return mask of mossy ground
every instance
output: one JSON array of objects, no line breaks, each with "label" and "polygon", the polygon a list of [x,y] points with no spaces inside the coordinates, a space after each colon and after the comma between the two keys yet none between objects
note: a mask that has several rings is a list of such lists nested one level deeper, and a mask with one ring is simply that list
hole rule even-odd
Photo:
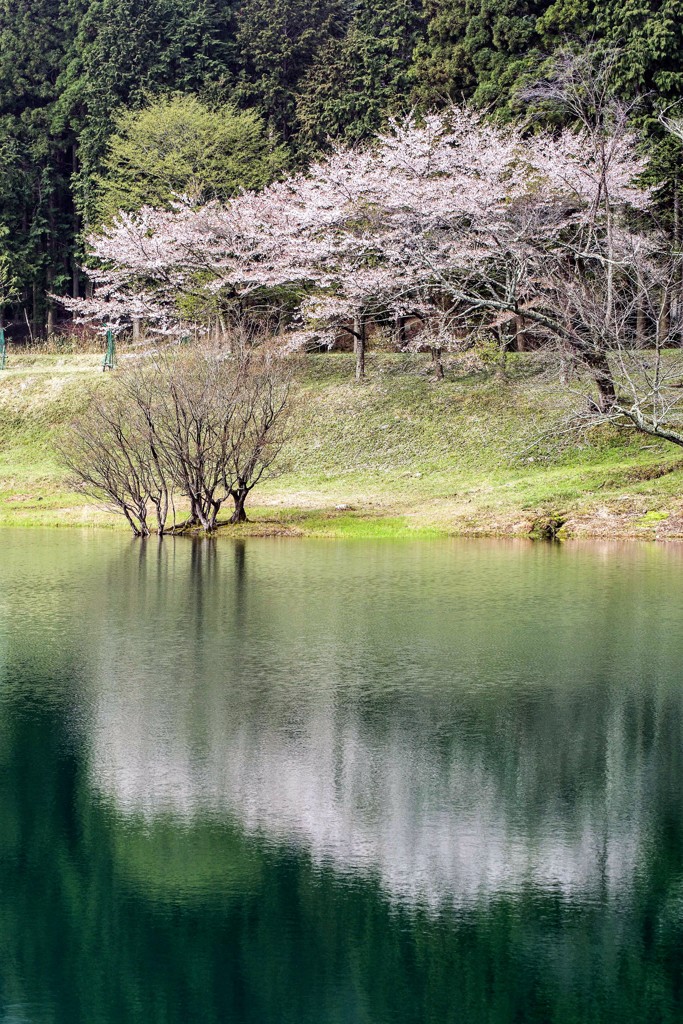
[{"label": "mossy ground", "polygon": [[[350,355],[328,354],[308,357],[298,377],[299,398],[292,440],[285,453],[283,472],[254,493],[250,511],[251,522],[232,532],[333,536],[430,536],[446,534],[529,534],[549,519],[559,524],[563,535],[665,537],[683,535],[683,451],[630,432],[604,426],[582,435],[566,431],[566,417],[577,400],[538,372],[533,356],[511,356],[505,378],[495,371],[466,372],[453,365],[442,383],[433,383],[426,359],[377,353],[369,359],[367,383],[355,385]],[[54,444],[95,388],[109,385],[98,356],[26,354],[11,356],[8,368],[0,373],[0,525],[91,525],[123,527],[120,519],[69,487]]]}]

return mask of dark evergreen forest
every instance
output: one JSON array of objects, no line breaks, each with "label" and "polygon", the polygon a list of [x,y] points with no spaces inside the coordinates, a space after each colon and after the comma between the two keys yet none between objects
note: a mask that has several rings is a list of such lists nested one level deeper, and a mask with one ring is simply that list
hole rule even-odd
[{"label": "dark evergreen forest", "polygon": [[501,118],[523,117],[523,87],[543,73],[543,63],[560,47],[594,44],[620,48],[617,88],[627,98],[640,98],[633,114],[647,135],[673,227],[678,230],[680,147],[658,127],[657,111],[683,99],[683,0],[431,0],[199,0],[0,0],[0,309],[15,333],[43,337],[57,328],[50,293],[81,295],[86,283],[79,272],[84,232],[102,216],[97,201],[104,177],[118,171],[111,141],[123,116],[171,94],[193,95],[207,108],[247,111],[257,117],[270,154],[272,175],[300,166],[336,138],[358,142],[377,130],[390,114],[467,100]]}]

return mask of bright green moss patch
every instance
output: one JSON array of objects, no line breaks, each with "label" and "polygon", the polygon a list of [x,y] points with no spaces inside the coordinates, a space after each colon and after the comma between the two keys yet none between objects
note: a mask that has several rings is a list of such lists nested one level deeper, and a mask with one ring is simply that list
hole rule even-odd
[{"label": "bright green moss patch", "polygon": [[669,518],[670,513],[659,511],[648,511],[641,517],[636,525],[639,526],[650,526],[651,524],[664,521]]}]

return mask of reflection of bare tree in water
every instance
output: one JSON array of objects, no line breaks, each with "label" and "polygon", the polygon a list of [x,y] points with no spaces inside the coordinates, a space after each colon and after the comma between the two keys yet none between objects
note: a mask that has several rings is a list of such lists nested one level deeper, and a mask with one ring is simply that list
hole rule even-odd
[{"label": "reflection of bare tree in water", "polygon": [[235,628],[240,634],[244,633],[249,610],[248,603],[248,597],[249,589],[247,583],[247,546],[245,540],[236,540],[232,542],[234,553],[234,614]]},{"label": "reflection of bare tree in water", "polygon": [[[239,597],[242,593],[244,587],[246,562],[246,545],[245,540],[237,540],[233,541],[234,554],[235,572],[236,591]],[[238,607],[242,602],[238,600]]]}]

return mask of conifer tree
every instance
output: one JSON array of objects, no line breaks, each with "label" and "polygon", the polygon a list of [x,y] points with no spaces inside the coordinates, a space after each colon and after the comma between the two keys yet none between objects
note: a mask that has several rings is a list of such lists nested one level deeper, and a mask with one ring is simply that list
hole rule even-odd
[{"label": "conifer tree", "polygon": [[287,142],[294,142],[296,95],[302,78],[319,52],[325,51],[331,40],[342,33],[349,16],[345,0],[245,0],[237,15],[236,42],[239,65],[236,98],[244,103],[257,106],[269,128]]},{"label": "conifer tree", "polygon": [[361,0],[343,39],[329,41],[303,79],[297,106],[297,113],[302,145],[309,149],[318,148],[330,139],[340,138],[357,140],[368,137],[379,128],[388,115],[400,112],[409,102],[409,73],[413,50],[423,28],[422,0]]}]

